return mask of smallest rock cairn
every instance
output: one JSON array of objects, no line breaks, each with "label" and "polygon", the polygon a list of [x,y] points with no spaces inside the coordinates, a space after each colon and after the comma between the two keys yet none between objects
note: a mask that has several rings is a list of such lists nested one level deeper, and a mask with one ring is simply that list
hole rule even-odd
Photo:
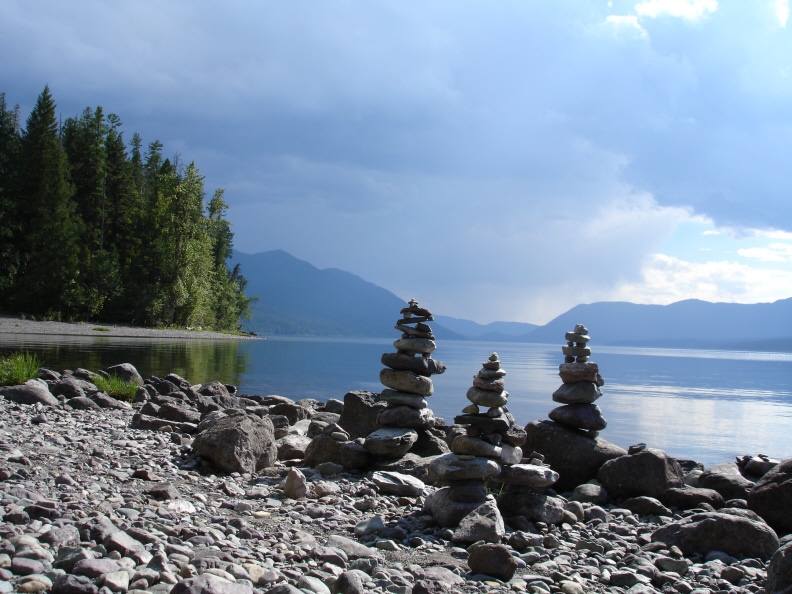
[{"label": "smallest rock cairn", "polygon": [[552,395],[553,401],[564,404],[552,410],[549,414],[550,419],[562,425],[587,431],[591,437],[596,437],[600,431],[608,425],[595,401],[603,395],[601,388],[604,384],[597,363],[590,361],[591,349],[587,345],[590,339],[587,328],[581,324],[577,324],[573,331],[565,334],[567,345],[561,348],[566,361],[559,368],[559,374],[563,383]]},{"label": "smallest rock cairn", "polygon": [[[452,453],[439,456],[431,463],[431,471],[437,478],[437,485],[446,485],[426,498],[426,507],[439,524],[449,527],[457,525],[467,514],[492,499],[487,488],[487,482],[542,487],[550,485],[558,479],[557,473],[542,465],[540,460],[531,460],[536,464],[522,464],[523,454],[521,447],[526,439],[525,431],[518,426],[505,407],[508,396],[503,378],[507,374],[501,367],[497,353],[493,353],[482,365],[482,369],[474,376],[472,388],[468,390],[467,397],[472,403],[463,409],[463,414],[454,418],[455,424],[465,426],[465,434],[455,436],[450,447]],[[479,407],[486,407],[487,411],[481,412]]]},{"label": "smallest rock cairn", "polygon": [[418,431],[431,429],[435,424],[433,412],[427,406],[427,398],[433,394],[434,388],[431,375],[442,374],[446,369],[445,364],[430,357],[436,348],[435,337],[427,322],[434,319],[430,311],[420,307],[417,301],[413,299],[401,310],[402,318],[397,321],[395,328],[403,333],[393,344],[397,352],[382,354],[381,361],[386,367],[380,371],[380,381],[385,387],[379,396],[387,405],[378,415],[377,424],[381,427],[366,438],[364,445],[369,452],[378,457],[396,459],[407,453],[419,438]]}]

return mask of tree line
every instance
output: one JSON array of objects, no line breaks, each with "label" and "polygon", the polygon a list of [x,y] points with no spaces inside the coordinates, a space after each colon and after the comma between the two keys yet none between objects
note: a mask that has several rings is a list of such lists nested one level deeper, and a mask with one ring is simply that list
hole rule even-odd
[{"label": "tree line", "polygon": [[4,93],[0,93],[0,311],[58,320],[100,320],[150,326],[198,327],[220,330],[238,330],[253,300],[245,295],[246,281],[237,266],[230,270],[227,263],[233,248],[233,235],[226,217],[228,206],[220,188],[206,201],[203,178],[193,162],[185,166],[162,156],[162,143],[153,140],[144,151],[141,138],[135,132],[127,148],[118,115],[104,113],[101,107],[86,108],[81,115],[58,122],[55,103],[48,87],[44,87],[22,129],[18,106],[9,108]]}]

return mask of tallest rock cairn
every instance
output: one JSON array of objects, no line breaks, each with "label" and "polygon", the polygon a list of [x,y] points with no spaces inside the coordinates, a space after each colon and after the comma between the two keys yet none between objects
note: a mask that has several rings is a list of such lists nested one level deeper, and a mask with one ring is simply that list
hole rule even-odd
[{"label": "tallest rock cairn", "polygon": [[431,376],[446,371],[445,365],[431,356],[436,348],[435,337],[427,322],[434,320],[431,311],[421,307],[413,298],[401,312],[402,318],[396,322],[395,329],[401,331],[401,337],[393,342],[396,352],[382,354],[381,361],[384,366],[380,373],[380,381],[385,387],[379,397],[387,406],[378,414],[377,423],[381,428],[366,438],[365,446],[374,455],[387,458],[397,458],[407,452],[418,439],[418,431],[431,429],[435,424],[433,413],[427,406],[427,398],[433,394],[434,388]]}]

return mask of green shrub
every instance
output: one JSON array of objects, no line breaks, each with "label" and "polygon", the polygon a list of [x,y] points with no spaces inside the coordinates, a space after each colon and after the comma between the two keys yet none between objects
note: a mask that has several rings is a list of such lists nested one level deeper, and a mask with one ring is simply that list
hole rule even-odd
[{"label": "green shrub", "polygon": [[113,374],[107,377],[101,376],[96,376],[94,383],[99,389],[110,396],[123,401],[132,402],[139,386],[133,381],[125,381]]},{"label": "green shrub", "polygon": [[0,385],[5,386],[22,384],[29,380],[37,377],[38,371],[42,364],[41,360],[38,355],[25,352],[20,352],[0,357]]}]

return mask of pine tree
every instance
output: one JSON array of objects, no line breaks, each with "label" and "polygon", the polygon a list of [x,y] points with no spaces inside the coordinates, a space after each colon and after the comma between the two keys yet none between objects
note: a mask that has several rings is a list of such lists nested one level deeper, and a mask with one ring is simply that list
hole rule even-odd
[{"label": "pine tree", "polygon": [[239,330],[241,318],[249,318],[249,308],[252,300],[245,296],[244,291],[247,281],[241,274],[239,264],[230,273],[228,269],[228,261],[233,255],[233,235],[229,223],[225,218],[229,205],[223,200],[224,190],[218,189],[209,202],[207,212],[208,219],[207,223],[212,255],[212,288],[214,320],[215,328]]},{"label": "pine tree", "polygon": [[0,304],[7,303],[9,291],[13,285],[19,268],[20,258],[16,240],[19,229],[19,220],[15,198],[16,169],[19,156],[21,138],[19,122],[19,110],[18,106],[11,110],[7,106],[4,92],[0,94],[0,222],[0,290]]},{"label": "pine tree", "polygon": [[78,241],[80,228],[72,198],[73,190],[69,181],[67,157],[60,143],[55,104],[47,85],[40,95],[26,122],[26,127],[21,139],[17,185],[17,202],[20,225],[18,240],[21,266],[9,304],[15,311],[69,318],[81,309],[82,294],[78,268]]}]

